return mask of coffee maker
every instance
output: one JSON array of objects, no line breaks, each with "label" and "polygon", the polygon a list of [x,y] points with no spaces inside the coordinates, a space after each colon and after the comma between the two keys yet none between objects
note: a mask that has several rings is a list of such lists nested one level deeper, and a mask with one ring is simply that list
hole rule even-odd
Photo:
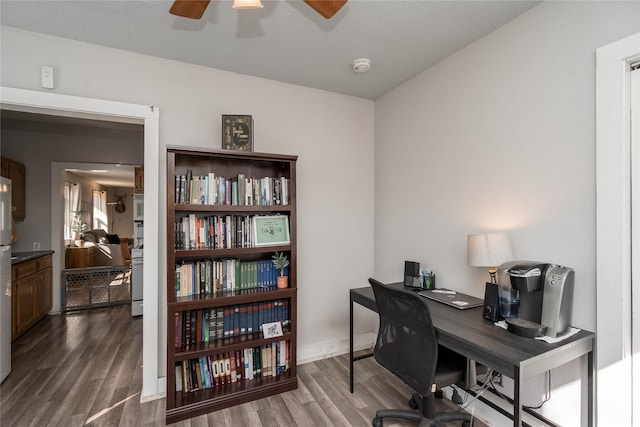
[{"label": "coffee maker", "polygon": [[529,261],[518,261],[507,263],[498,267],[498,271],[508,275],[511,288],[517,292],[518,310],[512,310],[514,317],[504,317],[510,332],[527,337],[547,336],[556,337],[567,332],[570,326],[575,272],[570,268],[558,265]]}]

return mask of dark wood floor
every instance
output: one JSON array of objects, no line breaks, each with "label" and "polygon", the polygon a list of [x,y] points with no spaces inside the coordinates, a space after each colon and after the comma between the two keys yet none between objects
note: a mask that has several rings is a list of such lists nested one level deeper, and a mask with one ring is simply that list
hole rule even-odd
[{"label": "dark wood floor", "polygon": [[[153,426],[164,425],[165,400],[161,399],[140,404],[142,353],[142,319],[130,317],[130,307],[125,305],[48,317],[12,345],[12,372],[0,387],[0,426],[7,426]],[[354,395],[348,392],[348,355],[343,355],[298,366],[299,386],[297,390],[183,421],[173,426],[243,426],[369,426],[376,410],[380,408],[405,408],[410,389],[370,358],[356,362],[356,382]],[[388,420],[384,426],[416,425]],[[455,411],[443,402],[438,402],[438,410]]]}]

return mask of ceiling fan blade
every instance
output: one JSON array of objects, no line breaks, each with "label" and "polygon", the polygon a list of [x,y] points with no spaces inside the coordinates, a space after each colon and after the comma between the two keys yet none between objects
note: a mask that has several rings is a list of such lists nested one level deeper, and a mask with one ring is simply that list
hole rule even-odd
[{"label": "ceiling fan blade", "polygon": [[192,19],[200,19],[207,7],[211,0],[175,0],[170,10],[171,14]]},{"label": "ceiling fan blade", "polygon": [[346,4],[347,0],[304,0],[304,2],[317,11],[321,15],[325,18],[329,19],[336,13]]}]

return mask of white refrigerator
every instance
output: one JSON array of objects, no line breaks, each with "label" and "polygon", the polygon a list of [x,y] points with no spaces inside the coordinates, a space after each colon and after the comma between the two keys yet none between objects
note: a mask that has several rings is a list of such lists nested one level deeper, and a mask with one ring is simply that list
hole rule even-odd
[{"label": "white refrigerator", "polygon": [[11,180],[0,176],[0,382],[4,381],[11,370]]}]

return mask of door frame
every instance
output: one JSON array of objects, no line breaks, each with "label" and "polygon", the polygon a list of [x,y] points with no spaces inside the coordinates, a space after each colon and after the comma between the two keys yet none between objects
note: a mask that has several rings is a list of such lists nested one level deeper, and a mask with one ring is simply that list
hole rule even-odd
[{"label": "door frame", "polygon": [[637,406],[640,384],[634,386],[633,375],[633,299],[631,276],[631,193],[630,84],[630,64],[640,59],[640,32],[596,50],[596,190],[597,198],[596,215],[596,261],[597,279],[596,283],[597,365],[597,417],[601,425],[633,425],[633,407]]},{"label": "door frame", "polygon": [[[159,126],[159,108],[152,106],[104,100],[0,86],[0,101],[2,109],[72,117],[142,124],[144,128],[144,176],[145,184],[144,203],[148,206],[159,206],[159,177],[160,155]],[[143,357],[141,402],[165,396],[166,377],[159,377],[159,341],[160,320],[158,300],[159,289],[159,235],[165,231],[159,228],[159,209],[146,209],[144,218],[146,231],[145,236],[143,276],[144,301],[143,316]],[[54,284],[57,280],[57,289],[60,289],[61,259],[64,253],[60,227],[53,224],[55,209],[52,213],[52,240],[54,275]],[[52,169],[52,194],[56,194],[60,191],[59,182],[59,171],[56,176]],[[60,294],[58,293],[57,302],[60,310]],[[54,189],[54,180],[58,183]]]}]

